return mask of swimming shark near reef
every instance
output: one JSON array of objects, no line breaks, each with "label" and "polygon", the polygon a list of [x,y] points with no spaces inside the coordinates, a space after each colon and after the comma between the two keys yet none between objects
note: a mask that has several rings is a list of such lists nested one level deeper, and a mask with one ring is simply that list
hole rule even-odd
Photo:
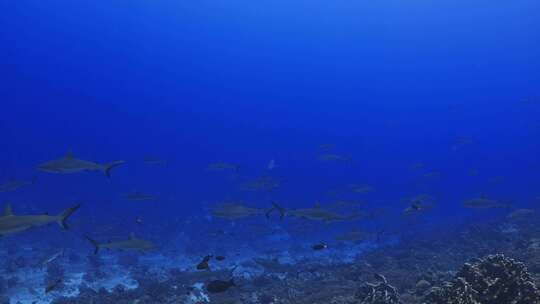
[{"label": "swimming shark near reef", "polygon": [[225,203],[219,206],[215,207],[212,211],[212,215],[215,217],[228,219],[233,220],[253,216],[265,214],[265,210],[256,208],[248,207],[240,203],[229,202],[231,203]]},{"label": "swimming shark near reef", "polygon": [[263,191],[270,192],[280,187],[281,183],[281,181],[271,176],[267,175],[263,175],[256,179],[245,182],[244,183],[240,185],[241,190],[248,191]]},{"label": "swimming shark near reef", "polygon": [[129,200],[136,201],[142,201],[154,200],[158,199],[154,196],[143,193],[138,191],[134,191],[125,195],[125,198]]},{"label": "swimming shark near reef", "polygon": [[268,218],[272,212],[276,209],[280,214],[280,218],[282,219],[286,216],[292,216],[306,219],[313,220],[323,221],[327,223],[338,221],[354,220],[359,218],[363,215],[359,214],[344,215],[332,212],[328,210],[322,208],[318,202],[313,208],[293,209],[287,210],[280,206],[274,202],[272,202],[273,208],[269,210],[266,214]]},{"label": "swimming shark near reef", "polygon": [[95,247],[94,254],[98,254],[100,249],[119,250],[125,250],[146,251],[151,250],[155,248],[155,246],[152,242],[145,240],[136,238],[132,232],[127,240],[112,241],[105,243],[99,243],[87,236],[85,236],[88,241]]},{"label": "swimming shark near reef", "polygon": [[28,229],[43,226],[52,223],[56,223],[64,229],[69,229],[66,223],[67,219],[81,206],[79,204],[67,209],[59,215],[53,216],[45,214],[41,215],[15,215],[12,210],[11,205],[7,203],[4,213],[0,218],[0,236],[5,236],[28,230]]},{"label": "swimming shark near reef", "polygon": [[231,170],[235,172],[238,172],[240,168],[240,166],[236,164],[229,163],[223,162],[215,162],[217,163],[212,163],[208,165],[206,169],[209,171],[226,171]]},{"label": "swimming shark near reef", "polygon": [[352,162],[352,160],[350,157],[342,155],[334,154],[323,154],[319,156],[318,155],[318,159],[322,161],[326,161],[343,162]]},{"label": "swimming shark near reef", "polygon": [[145,157],[144,162],[145,164],[150,165],[159,166],[163,166],[167,165],[167,161],[162,159],[150,157]]},{"label": "swimming shark near reef", "polygon": [[68,151],[64,157],[46,162],[39,165],[37,167],[38,170],[50,173],[64,174],[68,174],[81,172],[94,171],[100,171],[104,173],[107,177],[110,177],[110,173],[112,169],[116,167],[125,163],[126,162],[121,160],[103,164],[101,164],[89,161],[78,159],[74,157],[72,152]]},{"label": "swimming shark near reef", "polygon": [[487,198],[483,193],[480,197],[467,200],[463,203],[464,207],[469,208],[485,209],[502,208],[509,208],[510,204],[508,203],[492,199]]},{"label": "swimming shark near reef", "polygon": [[0,184],[0,192],[7,192],[14,191],[20,188],[25,186],[34,184],[36,179],[32,178],[31,180],[19,180],[11,179],[2,184]]}]

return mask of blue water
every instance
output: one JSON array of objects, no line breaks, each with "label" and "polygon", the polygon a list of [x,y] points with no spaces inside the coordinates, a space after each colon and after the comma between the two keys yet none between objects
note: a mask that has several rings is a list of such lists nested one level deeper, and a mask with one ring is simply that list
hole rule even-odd
[{"label": "blue water", "polygon": [[[0,166],[0,180],[37,178],[35,185],[0,195],[0,201],[11,201],[16,213],[56,213],[79,201],[83,208],[71,219],[73,246],[90,251],[88,244],[76,241],[82,234],[93,234],[97,226],[110,226],[110,236],[124,236],[133,231],[166,247],[181,233],[195,233],[206,226],[228,227],[226,221],[207,220],[211,207],[225,200],[244,200],[248,205],[269,208],[272,200],[289,208],[312,207],[318,200],[327,205],[335,199],[327,193],[353,183],[370,185],[375,190],[365,194],[346,194],[347,198],[367,201],[367,211],[386,209],[386,215],[371,223],[346,224],[373,230],[421,229],[423,223],[440,230],[473,218],[480,221],[506,215],[507,210],[478,211],[463,208],[462,201],[482,195],[513,203],[514,208],[535,207],[539,196],[540,156],[540,2],[532,0],[496,1],[321,1],[63,1],[0,1]],[[114,170],[110,179],[97,172],[68,175],[57,175],[36,171],[37,164],[64,156],[69,149],[79,158],[104,163],[122,158],[127,164]],[[425,192],[437,198],[437,205],[420,223],[403,220],[404,200]],[[265,174],[280,180],[282,185],[273,192],[245,192],[238,185]],[[321,144],[334,144],[334,153],[352,157],[351,163],[318,161]],[[208,164],[222,161],[241,165],[238,174],[207,171]],[[158,196],[157,201],[130,202],[122,194],[135,190]],[[55,226],[18,235],[30,247],[34,238],[46,239]],[[316,225],[314,239],[324,239],[336,228]],[[148,166],[143,159],[150,156],[168,161],[167,166]],[[145,218],[143,227],[134,223],[136,216]],[[274,158],[277,168],[268,171],[267,164]],[[426,166],[415,171],[410,166],[420,162]],[[437,172],[436,178],[421,177],[427,172]],[[288,225],[273,217],[271,225]]]}]

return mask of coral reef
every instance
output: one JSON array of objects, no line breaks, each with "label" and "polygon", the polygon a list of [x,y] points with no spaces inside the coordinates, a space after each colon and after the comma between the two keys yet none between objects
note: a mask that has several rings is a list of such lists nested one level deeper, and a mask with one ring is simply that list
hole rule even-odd
[{"label": "coral reef", "polygon": [[[59,304],[165,303],[197,304],[204,303],[241,304],[454,304],[540,304],[539,292],[535,286],[540,280],[540,240],[540,226],[529,222],[512,223],[511,227],[502,222],[473,223],[459,227],[452,231],[420,234],[359,254],[353,261],[347,261],[324,259],[324,254],[282,257],[274,252],[232,262],[228,266],[237,266],[234,277],[236,286],[222,293],[210,294],[205,290],[206,282],[229,279],[231,275],[226,267],[217,267],[209,271],[193,271],[194,267],[176,266],[169,268],[150,267],[146,260],[137,261],[134,255],[123,253],[117,257],[114,269],[121,270],[138,283],[131,287],[101,288],[100,282],[114,275],[114,271],[101,256],[90,255],[85,264],[86,273],[78,296],[70,298],[57,298],[53,303]],[[380,273],[373,284],[373,273]],[[502,254],[491,255],[494,251]]]},{"label": "coral reef", "polygon": [[466,263],[456,275],[454,281],[441,288],[433,288],[431,292],[425,298],[424,303],[442,304],[527,304],[540,303],[540,292],[536,287],[524,264],[508,258],[501,254],[490,255],[473,263]]},{"label": "coral reef", "polygon": [[380,281],[377,284],[365,283],[359,290],[356,295],[359,300],[358,304],[401,304],[398,292],[396,288],[388,284],[387,280],[384,276],[380,275],[376,275],[376,278]]}]

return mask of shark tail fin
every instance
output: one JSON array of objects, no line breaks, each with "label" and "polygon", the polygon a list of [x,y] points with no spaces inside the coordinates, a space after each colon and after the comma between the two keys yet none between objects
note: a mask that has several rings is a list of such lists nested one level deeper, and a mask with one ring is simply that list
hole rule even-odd
[{"label": "shark tail fin", "polygon": [[89,237],[85,235],[85,237],[94,247],[94,254],[97,255],[99,251],[100,247],[99,248],[99,243]]},{"label": "shark tail fin", "polygon": [[103,169],[106,176],[108,177],[112,176],[110,174],[112,169],[117,167],[125,163],[125,161],[115,161],[110,163],[104,164],[104,169]]},{"label": "shark tail fin", "polygon": [[272,202],[273,207],[266,212],[266,217],[269,218],[270,214],[275,210],[277,210],[280,214],[280,218],[282,221],[285,216],[285,209],[277,204],[278,203]]},{"label": "shark tail fin", "polygon": [[66,230],[69,228],[66,221],[75,211],[79,209],[81,205],[79,204],[65,210],[63,213],[58,216],[58,220],[57,221],[60,226],[64,229]]}]

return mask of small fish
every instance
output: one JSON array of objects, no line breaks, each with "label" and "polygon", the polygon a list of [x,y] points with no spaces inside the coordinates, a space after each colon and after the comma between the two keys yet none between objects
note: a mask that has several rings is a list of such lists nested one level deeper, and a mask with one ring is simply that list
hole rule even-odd
[{"label": "small fish", "polygon": [[426,211],[433,208],[435,205],[435,198],[428,194],[420,194],[410,199],[405,200],[409,203],[409,205],[403,212],[403,213],[408,214],[418,213],[419,212]]},{"label": "small fish", "polygon": [[232,277],[231,279],[227,281],[221,280],[214,280],[209,282],[206,286],[207,291],[210,293],[221,293],[226,291],[230,288],[234,286],[236,286]]},{"label": "small fish", "polygon": [[272,170],[276,167],[275,160],[273,159],[268,163],[267,168],[268,170]]},{"label": "small fish", "polygon": [[318,157],[319,160],[324,161],[343,162],[350,162],[353,160],[348,156],[341,155],[335,154],[323,154]]},{"label": "small fish", "polygon": [[352,192],[361,193],[368,193],[373,191],[374,190],[372,186],[367,185],[349,184],[348,187]]},{"label": "small fish", "polygon": [[144,163],[148,165],[163,166],[167,165],[167,161],[151,157],[147,157],[144,159]]},{"label": "small fish", "polygon": [[48,285],[45,289],[45,294],[47,294],[55,289],[59,286],[62,281],[62,279],[57,279],[56,281]]},{"label": "small fish", "polygon": [[148,251],[154,249],[155,245],[151,242],[146,240],[136,238],[132,232],[127,240],[114,241],[106,243],[99,243],[87,236],[84,237],[95,247],[94,254],[98,254],[100,249],[119,250],[125,250]]},{"label": "small fish", "polygon": [[333,150],[335,147],[335,145],[331,144],[321,144],[320,146],[319,144],[319,149],[325,151]]},{"label": "small fish", "polygon": [[240,168],[240,166],[236,164],[229,163],[223,162],[218,162],[210,164],[207,166],[207,170],[212,171],[227,171],[232,170],[230,171],[238,172]]},{"label": "small fish", "polygon": [[461,148],[472,144],[474,143],[473,139],[465,137],[459,137],[461,138],[457,138],[455,142],[451,147],[452,151],[456,151]]},{"label": "small fish", "polygon": [[195,267],[199,270],[210,270],[209,262],[212,257],[211,255],[208,255],[203,258],[203,260]]},{"label": "small fish", "polygon": [[424,174],[423,173],[423,177],[427,179],[436,179],[441,177],[441,173],[437,171],[430,171],[432,172],[428,172]]},{"label": "small fish", "polygon": [[64,174],[68,174],[81,172],[94,171],[100,171],[104,173],[107,177],[110,177],[110,173],[112,169],[118,167],[126,162],[120,160],[105,164],[99,164],[94,162],[78,159],[74,157],[72,152],[68,151],[66,155],[62,158],[57,159],[46,162],[39,165],[37,167],[38,170],[50,173]]},{"label": "small fish", "polygon": [[142,219],[143,218],[138,217],[135,219],[135,223],[139,225],[142,225],[144,223]]},{"label": "small fish", "polygon": [[217,256],[214,258],[218,261],[222,261],[226,259],[226,257],[224,256]]},{"label": "small fish", "polygon": [[416,162],[418,163],[415,163],[410,166],[410,170],[417,171],[415,170],[419,170],[425,168],[425,164],[421,162]]},{"label": "small fish", "polygon": [[328,245],[324,243],[318,243],[320,244],[316,244],[312,246],[312,248],[314,251],[318,251],[327,249],[328,247]]},{"label": "small fish", "polygon": [[151,195],[145,194],[141,192],[137,191],[135,191],[125,195],[125,198],[129,200],[136,201],[143,201],[156,200],[156,197]]},{"label": "small fish", "polygon": [[403,211],[407,214],[413,213],[420,212],[418,211],[423,211],[425,208],[419,203],[413,203]]}]

